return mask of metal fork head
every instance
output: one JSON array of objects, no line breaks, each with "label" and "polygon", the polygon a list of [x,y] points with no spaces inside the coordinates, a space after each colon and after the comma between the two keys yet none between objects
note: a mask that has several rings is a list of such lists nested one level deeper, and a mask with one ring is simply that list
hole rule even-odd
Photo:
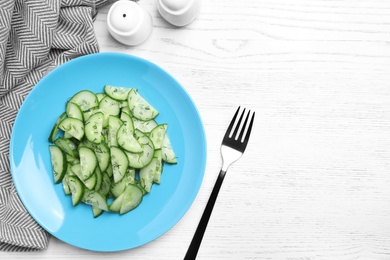
[{"label": "metal fork head", "polygon": [[222,171],[226,172],[231,163],[239,159],[244,152],[247,146],[251,132],[255,116],[255,112],[253,112],[248,126],[248,122],[251,112],[249,109],[246,116],[244,122],[242,123],[246,109],[244,108],[238,120],[237,119],[240,110],[239,106],[231,121],[223,139],[221,147],[221,151],[223,159]]},{"label": "metal fork head", "polygon": [[[223,139],[222,144],[226,145],[243,153],[245,151],[250,135],[255,115],[255,112],[252,113],[252,116],[250,122],[248,127],[247,125],[251,110],[249,110],[247,114],[243,123],[242,122],[246,109],[244,108],[237,122],[237,118],[240,110],[240,107],[238,107],[231,121]],[[243,137],[245,132],[246,132],[244,139]]]}]

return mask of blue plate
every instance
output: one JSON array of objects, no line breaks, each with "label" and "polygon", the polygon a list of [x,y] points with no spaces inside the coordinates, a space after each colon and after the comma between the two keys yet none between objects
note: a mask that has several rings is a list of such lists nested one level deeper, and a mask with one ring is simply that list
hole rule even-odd
[{"label": "blue plate", "polygon": [[[111,53],[100,53],[77,58],[64,64],[52,71],[39,82],[26,98],[16,118],[13,128],[10,145],[10,161],[13,180],[21,200],[32,217],[48,232],[59,239],[74,246],[89,250],[107,252],[125,250],[140,246],[157,238],[174,226],[187,211],[195,198],[202,183],[206,162],[206,143],[203,125],[197,109],[189,95],[175,79],[161,68],[150,62],[127,54]],[[157,123],[168,123],[168,134],[178,159],[178,164],[174,165],[165,164],[160,185],[154,184],[150,193],[144,196],[142,203],[135,210],[123,215],[105,212],[99,218],[93,219],[91,207],[86,205],[72,206],[71,197],[65,195],[61,184],[54,184],[50,158],[48,136],[57,118],[65,109],[65,102],[78,91],[85,89],[102,93],[104,84],[137,88],[140,94],[160,112],[156,119]]]}]

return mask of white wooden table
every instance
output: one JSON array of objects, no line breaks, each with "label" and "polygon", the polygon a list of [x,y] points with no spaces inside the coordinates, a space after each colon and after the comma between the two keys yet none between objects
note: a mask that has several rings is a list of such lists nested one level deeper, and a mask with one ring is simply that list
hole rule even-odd
[{"label": "white wooden table", "polygon": [[198,259],[262,259],[289,260],[356,259],[381,260],[390,259],[390,1],[386,0],[295,0],[215,0],[203,1],[201,13],[195,22],[185,28],[173,28],[160,17],[153,0],[143,0],[138,2],[151,12],[154,20],[154,28],[151,36],[144,44],[131,48],[117,42],[109,35],[105,22],[110,5],[102,8],[95,22],[96,33],[102,52],[111,51],[132,54],[149,60],[164,68],[181,82],[196,104],[203,120],[208,144],[208,159],[203,183],[196,199],[187,214],[168,232],[154,241],[138,248],[116,253],[99,253],[78,249],[51,237],[47,251],[34,253],[0,253],[0,259],[143,259],[182,259],[187,249],[212,189],[221,165],[219,149],[223,134],[237,106],[241,105],[256,111],[256,118],[252,136],[246,154],[229,169],[221,190],[198,255]]}]

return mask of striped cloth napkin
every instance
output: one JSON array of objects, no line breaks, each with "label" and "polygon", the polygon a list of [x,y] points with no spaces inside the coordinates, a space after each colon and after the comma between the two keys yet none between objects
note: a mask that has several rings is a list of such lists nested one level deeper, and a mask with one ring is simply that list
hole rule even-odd
[{"label": "striped cloth napkin", "polygon": [[0,0],[0,7],[0,250],[7,251],[26,251],[41,250],[47,248],[49,236],[32,218],[28,213],[21,202],[15,190],[10,172],[9,159],[9,145],[13,122],[22,103],[30,91],[42,77],[55,67],[78,56],[99,52],[98,44],[94,34],[93,23],[98,8],[112,0]]}]

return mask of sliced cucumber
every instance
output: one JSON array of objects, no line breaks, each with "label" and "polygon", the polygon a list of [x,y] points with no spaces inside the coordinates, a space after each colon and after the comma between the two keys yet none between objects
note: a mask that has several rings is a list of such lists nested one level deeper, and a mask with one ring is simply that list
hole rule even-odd
[{"label": "sliced cucumber", "polygon": [[139,173],[141,186],[142,186],[144,190],[148,193],[150,192],[152,185],[154,181],[154,176],[155,176],[157,160],[154,158],[152,158],[152,161],[146,166],[141,169]]},{"label": "sliced cucumber", "polygon": [[102,141],[98,144],[94,144],[93,147],[95,154],[98,161],[98,165],[101,171],[104,172],[108,167],[111,161],[110,158],[110,150],[106,142]]},{"label": "sliced cucumber", "polygon": [[141,132],[135,129],[135,133],[138,141],[142,148],[142,152],[140,153],[133,153],[126,151],[125,152],[128,158],[129,164],[130,167],[138,169],[145,167],[151,160],[153,157],[154,151],[154,147],[152,142],[146,135]]},{"label": "sliced cucumber", "polygon": [[48,139],[49,142],[53,143],[56,138],[57,135],[59,130],[59,127],[58,127],[61,121],[66,118],[67,115],[66,112],[63,112],[57,119],[55,123],[52,128],[51,132]]},{"label": "sliced cucumber", "polygon": [[[68,182],[69,176],[70,176],[68,171],[67,171],[64,176],[62,182],[62,184],[65,195],[71,195],[71,193]],[[70,169],[70,167],[67,168]]]},{"label": "sliced cucumber", "polygon": [[162,168],[162,163],[160,150],[158,150],[154,155],[150,163],[146,166],[141,169],[139,173],[141,185],[146,192],[150,192],[153,183],[155,183],[160,184]]},{"label": "sliced cucumber", "polygon": [[95,191],[99,191],[101,187],[103,179],[103,175],[102,172],[101,172],[99,167],[96,167],[94,174],[96,177],[96,185],[95,183],[94,189]]},{"label": "sliced cucumber", "polygon": [[105,197],[106,196],[101,195],[98,191],[85,189],[85,191],[82,200],[85,203],[101,209],[105,211],[108,211],[108,207],[107,200]]},{"label": "sliced cucumber", "polygon": [[73,118],[79,119],[79,120],[83,121],[83,113],[78,105],[72,102],[67,102],[66,109],[66,113],[68,117]]},{"label": "sliced cucumber", "polygon": [[120,181],[125,175],[127,169],[129,165],[128,159],[124,151],[121,149],[117,147],[112,147],[110,148],[111,156],[111,162],[113,173],[113,177],[114,183],[116,183]]},{"label": "sliced cucumber", "polygon": [[124,194],[125,193],[121,193],[109,206],[109,210],[113,212],[119,212],[121,208],[123,202]]},{"label": "sliced cucumber", "polygon": [[154,119],[146,121],[140,120],[136,118],[132,118],[133,124],[134,124],[134,128],[139,130],[145,133],[149,133],[150,132],[157,126],[158,126],[157,122]]},{"label": "sliced cucumber", "polygon": [[168,134],[165,134],[162,144],[161,149],[162,156],[162,160],[168,163],[172,164],[176,164],[177,162],[176,154],[175,153],[172,147]]},{"label": "sliced cucumber", "polygon": [[167,128],[167,124],[162,124],[157,126],[151,131],[149,136],[152,141],[154,145],[155,149],[161,149],[163,140],[166,134]]},{"label": "sliced cucumber", "polygon": [[92,210],[94,218],[96,218],[100,216],[104,211],[104,210],[98,207],[94,206],[92,206]]},{"label": "sliced cucumber", "polygon": [[71,192],[72,200],[72,205],[75,206],[79,204],[82,200],[85,188],[83,184],[79,179],[78,177],[74,176],[69,176],[68,181],[68,185]]},{"label": "sliced cucumber", "polygon": [[80,162],[80,169],[82,178],[80,179],[85,180],[86,180],[92,176],[98,164],[98,162],[95,154],[93,150],[92,149],[85,146],[83,146],[79,148]]},{"label": "sliced cucumber", "polygon": [[120,119],[121,119],[123,123],[127,126],[128,131],[133,133],[134,131],[134,126],[133,121],[131,117],[128,113],[124,112],[122,112],[121,115]]},{"label": "sliced cucumber", "polygon": [[110,191],[111,185],[111,179],[107,173],[105,172],[103,172],[102,175],[102,182],[99,191],[102,195],[107,196],[107,195]]},{"label": "sliced cucumber", "polygon": [[144,168],[151,160],[153,157],[155,148],[154,147],[153,143],[147,135],[138,130],[135,130],[135,134],[137,138],[138,141],[142,147],[143,150],[140,157],[140,161]]},{"label": "sliced cucumber", "polygon": [[82,174],[80,164],[76,164],[72,166],[71,167],[72,171],[78,178],[82,183],[84,186],[91,190],[93,190],[97,182],[97,177],[94,171],[93,173],[88,179],[84,180]]},{"label": "sliced cucumber", "polygon": [[69,101],[78,105],[82,111],[86,111],[96,107],[98,107],[99,103],[98,104],[98,99],[94,93],[88,90],[82,90],[74,95]]},{"label": "sliced cucumber", "polygon": [[135,178],[135,170],[130,168],[128,168],[128,169],[126,172],[124,177],[120,181],[116,183],[112,183],[111,189],[110,190],[114,197],[118,197],[125,189],[129,184],[134,184],[137,182]]},{"label": "sliced cucumber", "polygon": [[64,134],[68,134],[70,135],[78,140],[80,140],[83,138],[84,134],[84,125],[83,121],[80,120],[75,118],[65,118],[59,123],[58,127],[66,133]]},{"label": "sliced cucumber", "polygon": [[120,111],[120,103],[117,101],[113,99],[108,96],[106,96],[100,101],[99,105],[99,109],[104,115],[104,127],[107,127],[108,125],[108,118],[110,115],[117,116],[119,115]]},{"label": "sliced cucumber", "polygon": [[99,93],[95,94],[97,98],[99,103],[100,103],[100,101],[107,95],[104,93]]},{"label": "sliced cucumber", "polygon": [[108,123],[108,138],[107,142],[110,147],[113,146],[118,146],[117,138],[117,134],[118,130],[123,124],[122,120],[117,117],[113,116],[109,116]]},{"label": "sliced cucumber", "polygon": [[49,145],[49,149],[51,156],[51,162],[53,170],[54,182],[55,183],[60,183],[62,180],[67,170],[67,162],[65,154],[58,146],[54,145]]},{"label": "sliced cucumber", "polygon": [[129,91],[132,89],[128,88],[127,88],[115,86],[105,85],[104,88],[105,93],[113,99],[122,101],[127,100]]},{"label": "sliced cucumber", "polygon": [[69,139],[61,137],[58,137],[54,142],[59,148],[67,154],[73,157],[78,157],[78,152],[76,144]]},{"label": "sliced cucumber", "polygon": [[[162,154],[161,150],[159,149],[160,150],[155,150],[154,157],[153,155],[153,160],[155,160],[155,172],[153,182],[157,184],[160,184],[161,182],[161,176],[163,167]],[[152,163],[151,161],[150,165]]]},{"label": "sliced cucumber", "polygon": [[91,116],[97,112],[101,112],[98,108],[98,107],[94,108],[93,108],[87,111],[83,111],[83,117],[84,121],[87,121],[89,118]]},{"label": "sliced cucumber", "polygon": [[106,172],[110,178],[113,176],[112,164],[110,163],[106,170]]},{"label": "sliced cucumber", "polygon": [[102,112],[97,112],[89,117],[85,124],[85,135],[87,139],[93,143],[97,144],[101,142],[102,138],[103,122],[104,116]]},{"label": "sliced cucumber", "polygon": [[129,109],[127,101],[125,103],[124,101],[121,105],[121,113],[126,113],[132,117],[130,109]]},{"label": "sliced cucumber", "polygon": [[[129,89],[107,85],[104,89],[104,93],[95,94],[87,90],[76,93],[66,104],[66,111],[61,114],[54,125],[48,139],[53,144],[49,146],[52,159],[52,166],[55,183],[62,182],[64,193],[72,196],[72,205],[78,205],[81,201],[91,206],[94,217],[99,217],[105,210],[124,214],[136,208],[142,200],[143,195],[151,191],[153,183],[160,184],[163,162],[176,163],[176,157],[167,134],[167,124],[158,125],[155,119],[159,112],[153,107],[134,89]],[[114,198],[113,202],[108,206],[108,198]],[[63,132],[63,137],[57,135],[60,128]]]},{"label": "sliced cucumber", "polygon": [[129,185],[128,185],[123,193],[124,195],[121,207],[119,212],[120,214],[124,214],[132,210],[138,206],[141,202],[143,197],[143,192],[138,186],[131,184]]},{"label": "sliced cucumber", "polygon": [[138,153],[143,152],[142,147],[135,137],[132,131],[124,124],[118,130],[117,135],[117,139],[118,145],[127,151],[134,153]]},{"label": "sliced cucumber", "polygon": [[134,116],[135,117],[141,120],[147,121],[153,119],[159,114],[157,110],[150,104],[140,95],[139,94],[136,89],[131,89],[128,95],[128,105],[131,112]]}]

